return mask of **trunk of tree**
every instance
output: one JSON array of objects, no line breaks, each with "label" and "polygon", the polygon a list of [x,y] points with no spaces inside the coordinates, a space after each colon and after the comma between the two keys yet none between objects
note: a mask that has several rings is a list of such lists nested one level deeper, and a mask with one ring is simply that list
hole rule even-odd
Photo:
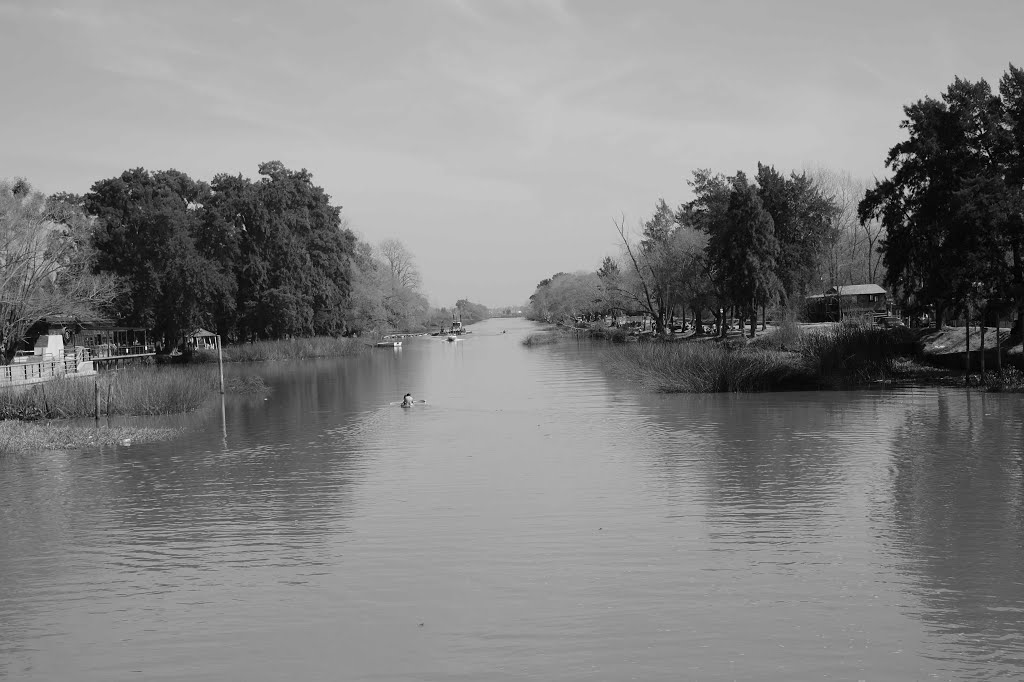
[{"label": "trunk of tree", "polygon": [[701,310],[700,306],[698,306],[693,309],[694,315],[694,334],[698,336],[703,336],[703,330]]},{"label": "trunk of tree", "polygon": [[1000,338],[1001,321],[999,312],[996,316],[995,340],[996,352],[996,370],[998,374],[1002,375],[1002,356]]},{"label": "trunk of tree", "polygon": [[[1022,275],[1023,267],[1019,243],[1015,240],[1011,246],[1014,278],[1016,286],[1015,288],[1018,293],[1024,285],[1024,275]],[[1017,302],[1017,318],[1011,327],[1010,336],[1011,339],[1024,339],[1024,299],[1018,298]]]},{"label": "trunk of tree", "polygon": [[725,308],[720,308],[718,314],[718,328],[716,331],[718,338],[725,338],[727,333],[726,324],[726,312]]},{"label": "trunk of tree", "polygon": [[935,309],[935,317],[934,322],[936,331],[940,331],[942,328],[944,320],[945,308],[944,304],[936,304]]},{"label": "trunk of tree", "polygon": [[762,317],[761,329],[764,331],[766,330],[766,305],[763,304],[761,309]]},{"label": "trunk of tree", "polygon": [[[749,338],[753,339],[755,336],[757,316],[756,304],[752,302],[749,312],[750,317]],[[741,337],[742,335],[742,327],[741,329]]]},{"label": "trunk of tree", "polygon": [[969,355],[970,351],[970,309],[969,304],[965,307],[965,384],[969,385],[970,369],[970,359]]},{"label": "trunk of tree", "polygon": [[985,357],[986,349],[985,345],[986,323],[986,317],[983,313],[981,317],[980,342],[980,364],[981,382],[984,386],[986,382],[985,375]]}]

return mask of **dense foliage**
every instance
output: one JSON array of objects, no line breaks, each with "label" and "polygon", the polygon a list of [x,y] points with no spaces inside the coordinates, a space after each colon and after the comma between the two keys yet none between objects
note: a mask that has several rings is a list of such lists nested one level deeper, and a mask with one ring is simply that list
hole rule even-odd
[{"label": "dense foliage", "polygon": [[191,330],[202,326],[234,341],[426,330],[459,319],[468,324],[489,317],[488,308],[462,299],[451,309],[432,309],[420,290],[421,278],[413,256],[399,240],[387,239],[375,246],[356,237],[330,198],[306,170],[294,171],[275,161],[260,164],[258,180],[222,173],[205,183],[177,170],[154,171],[138,168],[95,182],[84,196],[60,193],[47,198],[25,182],[0,183],[0,252],[4,261],[0,279],[0,346],[6,359],[35,336],[28,331],[46,321],[109,322],[148,329],[164,348],[176,347]]},{"label": "dense foliage", "polygon": [[146,327],[170,343],[195,326],[205,326],[239,339],[276,338],[292,335],[339,334],[346,330],[345,310],[349,295],[355,236],[341,224],[340,208],[330,205],[330,197],[314,184],[308,171],[291,171],[276,161],[260,165],[261,180],[253,182],[240,176],[217,175],[210,184],[194,180],[179,171],[149,172],[141,168],[95,183],[84,199],[84,208],[100,220],[94,239],[98,254],[97,269],[117,275],[128,283],[128,294],[120,303],[119,318],[128,324]]},{"label": "dense foliage", "polygon": [[941,325],[945,312],[966,309],[973,302],[992,314],[1013,306],[1024,309],[1024,71],[1011,65],[1001,80],[996,94],[985,80],[974,82],[956,78],[939,100],[927,97],[904,108],[905,118],[901,125],[909,137],[891,148],[885,162],[893,175],[875,184],[858,206],[862,220],[879,219],[888,231],[881,245],[889,283],[911,308],[934,307],[936,324]]},{"label": "dense foliage", "polygon": [[631,239],[624,223],[616,223],[623,245],[620,259],[606,258],[596,273],[558,274],[539,283],[530,300],[529,315],[535,319],[554,322],[622,312],[649,316],[657,333],[662,334],[676,314],[692,311],[700,331],[702,315],[709,310],[720,319],[730,307],[753,324],[758,308],[804,297],[823,276],[831,247],[840,237],[838,204],[807,174],[784,176],[771,167],[759,164],[756,179],[751,182],[743,172],[728,176],[698,169],[689,184],[695,198],[674,210],[660,199],[652,216],[641,224],[639,239]]}]

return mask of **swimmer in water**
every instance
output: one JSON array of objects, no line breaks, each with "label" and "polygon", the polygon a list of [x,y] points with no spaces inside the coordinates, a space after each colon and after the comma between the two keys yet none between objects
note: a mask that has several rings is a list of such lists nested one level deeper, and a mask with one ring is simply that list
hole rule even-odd
[{"label": "swimmer in water", "polygon": [[410,393],[406,393],[401,404],[402,407],[412,407],[414,401]]}]

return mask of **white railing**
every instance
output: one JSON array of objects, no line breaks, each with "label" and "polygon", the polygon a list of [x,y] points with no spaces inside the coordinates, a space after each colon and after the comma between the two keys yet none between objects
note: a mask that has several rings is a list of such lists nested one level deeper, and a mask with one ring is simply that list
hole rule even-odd
[{"label": "white railing", "polygon": [[74,376],[80,374],[91,374],[93,370],[91,363],[92,356],[89,349],[79,347],[73,350],[69,350],[63,357],[55,357],[49,354],[32,357],[31,361],[21,361],[6,365],[0,365],[0,387],[14,386],[42,382],[69,375]]}]

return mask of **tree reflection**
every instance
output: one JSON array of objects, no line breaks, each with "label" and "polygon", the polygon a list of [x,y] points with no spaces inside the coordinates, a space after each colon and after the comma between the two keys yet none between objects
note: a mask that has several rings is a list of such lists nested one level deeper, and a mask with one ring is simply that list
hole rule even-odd
[{"label": "tree reflection", "polygon": [[906,413],[904,423],[894,431],[890,502],[878,511],[881,538],[916,585],[915,591],[925,608],[917,615],[964,650],[954,660],[969,659],[1004,664],[1012,669],[1019,664],[1024,638],[1024,510],[1021,487],[1021,423],[1024,407],[1018,395],[980,394],[964,391],[943,391],[936,402],[922,402]]},{"label": "tree reflection", "polygon": [[695,473],[704,482],[699,494],[704,503],[712,536],[745,534],[748,541],[803,542],[816,535],[823,537],[831,531],[828,518],[846,491],[846,468],[858,458],[866,435],[865,424],[876,424],[885,406],[875,395],[844,393],[673,396],[669,399],[646,398],[645,405],[655,423],[649,443],[662,466],[666,486],[689,486]]}]

